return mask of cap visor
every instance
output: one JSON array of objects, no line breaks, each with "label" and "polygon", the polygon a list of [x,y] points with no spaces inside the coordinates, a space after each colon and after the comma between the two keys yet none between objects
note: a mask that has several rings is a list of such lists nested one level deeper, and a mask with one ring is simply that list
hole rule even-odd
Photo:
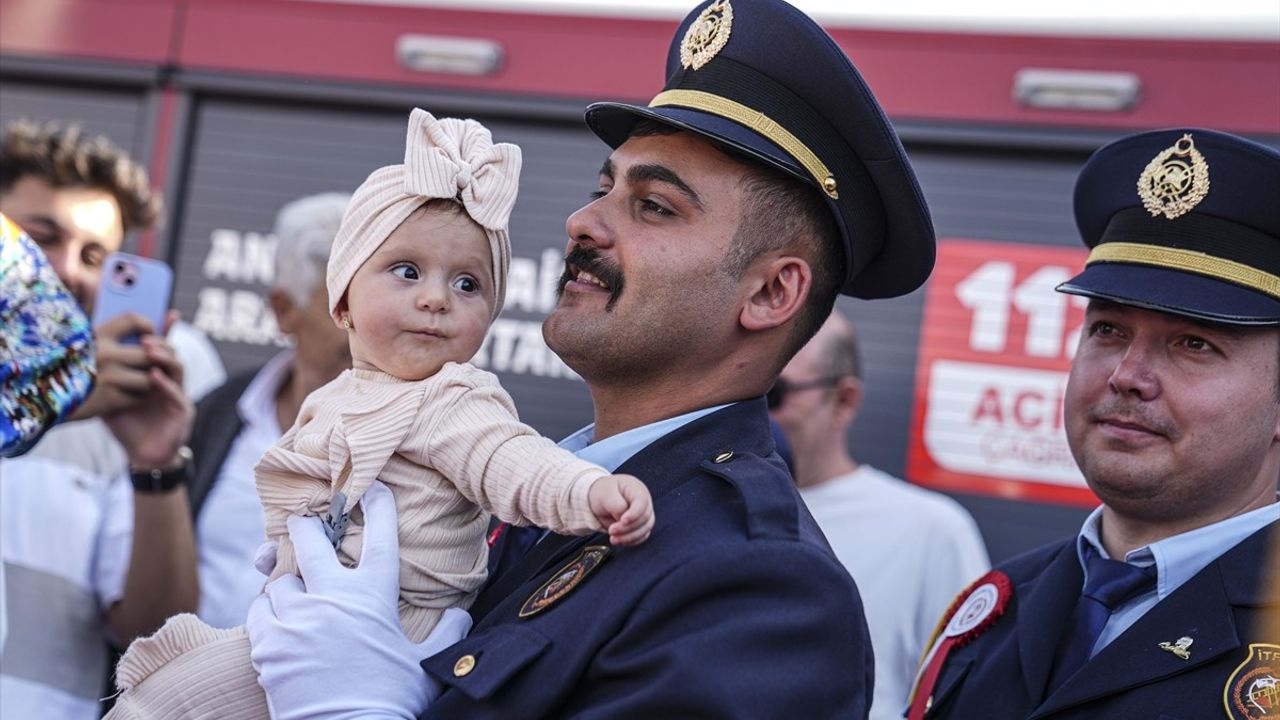
[{"label": "cap visor", "polygon": [[733,121],[700,111],[674,107],[645,107],[619,103],[594,103],[586,109],[586,120],[590,128],[609,146],[616,148],[625,142],[638,120],[648,119],[697,134],[726,145],[811,184],[817,182],[776,145],[760,135]]},{"label": "cap visor", "polygon": [[1088,266],[1078,275],[1057,287],[1060,292],[1113,301],[1118,303],[1220,323],[1244,325],[1280,325],[1280,301],[1263,293],[1231,283],[1185,272],[1144,265],[1099,262]]}]

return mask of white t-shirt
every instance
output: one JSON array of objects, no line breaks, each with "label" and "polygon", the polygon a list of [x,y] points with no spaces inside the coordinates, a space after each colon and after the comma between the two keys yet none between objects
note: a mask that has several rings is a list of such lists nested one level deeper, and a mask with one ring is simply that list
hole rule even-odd
[{"label": "white t-shirt", "polygon": [[[131,554],[133,502],[125,452],[100,419],[66,423],[50,430],[25,456],[0,460],[0,647],[0,718],[39,718],[53,720],[97,720],[107,675],[107,608],[121,599]],[[194,401],[225,380],[225,372],[214,347],[201,331],[181,321],[171,328],[169,339],[184,367],[184,388]]]},{"label": "white t-shirt", "polygon": [[4,595],[0,608],[7,630],[0,648],[0,718],[41,718],[59,720],[97,720],[107,671],[106,608],[121,598],[129,561],[133,512],[131,488],[124,474],[100,475],[83,466],[37,452],[40,446],[60,446],[69,438],[87,441],[106,428],[92,420],[52,429],[31,454],[0,461],[0,555],[3,559]]},{"label": "white t-shirt", "polygon": [[989,569],[989,560],[977,524],[957,502],[943,495],[916,487],[867,465],[861,465],[857,471],[799,491],[836,555],[855,580],[862,598],[875,656],[875,684],[870,720],[900,720],[917,665],[932,631],[957,593]]}]

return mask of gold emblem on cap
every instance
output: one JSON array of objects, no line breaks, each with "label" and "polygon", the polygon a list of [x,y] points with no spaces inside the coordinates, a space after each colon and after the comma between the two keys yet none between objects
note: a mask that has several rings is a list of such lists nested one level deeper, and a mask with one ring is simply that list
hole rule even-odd
[{"label": "gold emblem on cap", "polygon": [[1190,211],[1205,198],[1209,190],[1209,169],[1204,157],[1195,148],[1190,133],[1184,135],[1174,145],[1164,150],[1151,160],[1138,179],[1137,188],[1145,208],[1154,216],[1162,214],[1169,219],[1174,219]]},{"label": "gold emblem on cap", "polygon": [[682,66],[686,69],[698,70],[712,59],[725,45],[729,39],[733,17],[733,10],[729,0],[718,0],[704,9],[687,31],[681,43],[680,56]]}]

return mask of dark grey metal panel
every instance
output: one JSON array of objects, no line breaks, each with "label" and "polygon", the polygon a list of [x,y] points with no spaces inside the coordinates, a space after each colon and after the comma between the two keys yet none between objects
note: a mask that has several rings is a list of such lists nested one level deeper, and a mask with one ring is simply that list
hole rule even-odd
[{"label": "dark grey metal panel", "polygon": [[[1077,246],[1079,242],[1071,212],[1071,195],[1076,175],[1088,152],[1011,151],[987,147],[909,144],[908,150],[924,190],[939,237],[957,237],[1034,244]],[[848,436],[855,457],[900,477],[904,476],[914,402],[916,368],[925,289],[904,297],[870,302],[843,297],[837,305],[853,319],[862,342],[867,390],[863,411]],[[1076,532],[1086,512],[1077,508],[956,494],[982,527],[993,561],[1004,559],[1049,540]]]},{"label": "dark grey metal panel", "polygon": [[[244,249],[270,232],[277,209],[297,197],[318,192],[353,190],[374,168],[402,160],[405,128],[410,107],[367,109],[310,104],[206,97],[195,105],[189,167],[175,243],[176,307],[213,338],[230,372],[260,364],[279,348],[253,336],[256,328],[270,329],[269,313],[260,301],[268,279],[246,267],[239,273],[205,273],[214,234],[231,230]],[[524,419],[540,431],[553,437],[566,434],[591,421],[590,403],[583,382],[557,371],[558,363],[543,347],[539,328],[548,306],[546,296],[523,302],[514,274],[517,268],[532,271],[523,287],[559,273],[560,265],[541,262],[545,250],[558,259],[564,250],[564,218],[584,202],[606,150],[580,123],[515,121],[477,115],[493,132],[496,139],[520,144],[525,160],[521,195],[512,218],[513,278],[508,303],[482,355],[514,397]],[[219,302],[226,302],[227,310],[219,315]]]},{"label": "dark grey metal panel", "polygon": [[66,123],[78,123],[88,132],[104,135],[121,148],[135,157],[144,158],[149,149],[149,143],[139,130],[146,125],[144,119],[144,91],[140,88],[115,87],[104,89],[78,85],[50,84],[6,76],[0,84],[0,126],[20,118],[36,120],[56,120]]},{"label": "dark grey metal panel", "polygon": [[[145,167],[151,155],[152,115],[150,96],[146,88],[139,84],[130,84],[119,78],[92,85],[83,80],[72,82],[54,82],[44,74],[57,71],[37,64],[22,69],[31,70],[34,74],[13,74],[9,68],[15,63],[8,58],[0,85],[0,128],[15,120],[57,121],[63,124],[77,124],[87,133],[104,136]],[[137,231],[126,237],[123,250],[137,252]]]}]

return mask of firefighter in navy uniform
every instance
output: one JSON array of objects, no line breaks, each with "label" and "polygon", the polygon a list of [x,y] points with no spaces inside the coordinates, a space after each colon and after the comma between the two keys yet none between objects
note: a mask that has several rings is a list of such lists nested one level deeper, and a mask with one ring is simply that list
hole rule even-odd
[{"label": "firefighter in navy uniform", "polygon": [[1084,270],[1058,290],[1088,298],[1086,319],[1066,390],[1065,417],[1069,444],[1087,482],[1104,503],[1086,521],[1079,536],[1013,558],[957,598],[923,662],[909,712],[909,718],[1090,720],[1142,718],[1258,720],[1280,716],[1280,636],[1276,635],[1280,588],[1267,582],[1268,549],[1277,538],[1280,450],[1280,152],[1235,136],[1201,129],[1175,129],[1130,136],[1097,150],[1078,177],[1075,193],[1076,222],[1090,253]]},{"label": "firefighter in navy uniform", "polygon": [[[406,717],[421,711],[425,698],[399,699],[407,688],[443,688],[422,718],[864,718],[871,699],[872,656],[858,593],[802,504],[772,440],[764,396],[788,360],[826,319],[839,292],[871,299],[906,294],[922,285],[933,266],[935,233],[902,145],[864,82],[835,42],[815,22],[781,0],[718,0],[697,6],[677,30],[667,61],[667,85],[646,107],[604,102],[587,108],[587,123],[612,149],[592,201],[570,217],[560,300],[543,327],[549,346],[586,380],[595,404],[595,423],[565,445],[616,472],[633,473],[649,484],[657,521],[647,544],[611,549],[605,536],[544,538],[515,566],[494,579],[469,610],[477,621],[468,638],[420,663],[387,657],[403,643],[392,611],[374,613],[359,582],[312,583],[306,567],[307,592],[274,582],[249,615],[255,665],[277,718],[359,716]],[[313,550],[331,556],[318,525],[293,522],[300,565]],[[366,548],[382,513],[369,509]]]}]

